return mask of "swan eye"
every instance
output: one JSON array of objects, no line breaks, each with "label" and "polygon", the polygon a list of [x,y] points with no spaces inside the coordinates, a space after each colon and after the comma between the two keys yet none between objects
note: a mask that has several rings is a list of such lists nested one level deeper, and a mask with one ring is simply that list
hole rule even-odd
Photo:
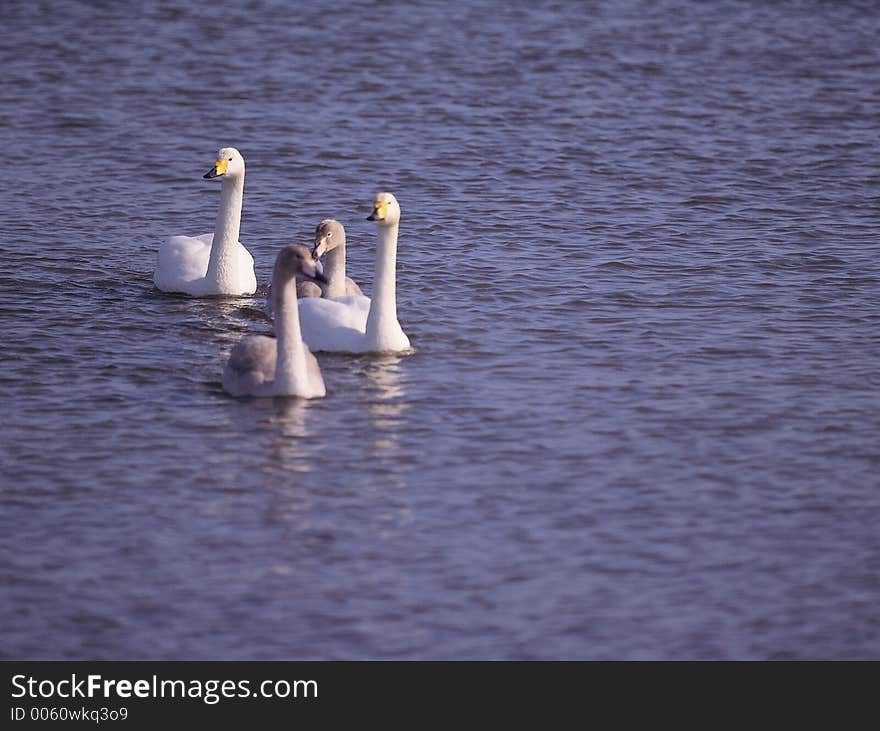
[{"label": "swan eye", "polygon": [[227,160],[232,161],[233,159],[233,157],[231,157]]},{"label": "swan eye", "polygon": [[332,232],[328,232],[327,235],[328,238],[332,238],[333,234]]}]

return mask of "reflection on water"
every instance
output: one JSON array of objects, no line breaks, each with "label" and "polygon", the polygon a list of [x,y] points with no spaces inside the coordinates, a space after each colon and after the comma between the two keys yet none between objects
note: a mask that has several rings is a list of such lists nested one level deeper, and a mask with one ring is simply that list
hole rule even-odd
[{"label": "reflection on water", "polygon": [[265,441],[264,459],[261,470],[272,484],[290,482],[291,476],[301,473],[307,473],[315,469],[321,440],[315,439],[309,428],[309,411],[314,408],[314,401],[305,399],[285,397],[246,399],[242,401],[258,415],[254,425],[253,438]]},{"label": "reflection on water", "polygon": [[309,435],[307,415],[314,402],[306,399],[277,397],[272,400],[275,413],[268,421],[269,427],[275,431],[275,436],[271,438],[271,449],[267,454],[281,472],[309,472],[312,468],[312,458],[315,453],[315,443],[308,440]]},{"label": "reflection on water", "polygon": [[373,431],[372,437],[375,456],[381,456],[396,447],[400,441],[400,430],[407,407],[405,389],[401,382],[401,356],[389,354],[372,359],[366,364],[363,373],[371,387],[365,389],[365,394],[369,399],[369,409]]},{"label": "reflection on water", "polygon": [[[4,192],[0,261],[8,264],[0,308],[8,350],[0,380],[0,554],[2,658],[367,658],[880,657],[878,522],[877,292],[880,270],[876,169],[880,16],[856,3],[688,3],[666,0],[460,4],[455,14],[436,2],[387,3],[393,34],[363,30],[364,6],[352,0],[299,4],[294,18],[278,1],[226,4],[222,57],[203,53],[217,39],[219,17],[194,0],[132,3],[4,3],[2,123],[17,140],[6,147],[15,185]],[[281,245],[310,242],[317,220],[333,215],[346,225],[348,273],[371,294],[376,234],[364,208],[381,187],[395,191],[404,209],[398,252],[398,312],[419,354],[386,358],[318,354],[328,393],[324,400],[231,399],[219,387],[226,355],[245,333],[270,333],[263,296],[198,300],[156,292],[150,279],[160,241],[170,234],[210,232],[221,193],[200,176],[222,144],[236,145],[249,161],[241,233],[264,288]],[[132,150],[151,151],[133,175]]]},{"label": "reflection on water", "polygon": [[407,490],[413,458],[403,440],[409,407],[407,390],[404,384],[404,363],[410,362],[407,356],[387,354],[369,358],[364,364],[363,373],[366,383],[364,394],[369,414],[370,432],[370,457],[383,479],[372,489],[376,496],[387,503],[377,517],[377,538],[384,541],[393,541],[400,538],[405,530],[413,523],[414,513]]},{"label": "reflection on water", "polygon": [[405,418],[408,407],[406,400],[406,390],[402,382],[402,356],[388,354],[368,359],[362,371],[368,385],[364,392],[369,414],[370,429],[368,434],[371,446],[370,455],[384,474],[387,484],[396,489],[406,488],[406,477],[409,469],[410,457],[402,446],[402,432],[405,427]]},{"label": "reflection on water", "polygon": [[[270,414],[260,422],[260,437],[268,441],[262,471],[266,483],[260,488],[269,491],[270,505],[267,521],[273,524],[285,524],[285,530],[294,533],[309,529],[312,500],[308,490],[304,488],[304,480],[308,473],[320,468],[319,443],[310,437],[308,422],[309,411],[314,407],[314,401],[297,398],[276,397],[272,399],[262,399],[267,405]],[[286,564],[280,563],[273,570],[284,574]]]}]

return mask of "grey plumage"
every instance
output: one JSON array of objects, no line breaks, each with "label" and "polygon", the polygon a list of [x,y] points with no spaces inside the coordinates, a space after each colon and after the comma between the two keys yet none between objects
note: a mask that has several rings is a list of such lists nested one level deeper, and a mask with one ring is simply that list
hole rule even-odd
[{"label": "grey plumage", "polygon": [[292,245],[283,248],[278,255],[273,271],[272,294],[276,316],[276,338],[260,335],[247,336],[233,348],[223,374],[223,388],[234,396],[272,396],[287,395],[311,398],[324,396],[326,392],[317,360],[302,340],[298,311],[296,276],[301,273],[311,278],[316,275],[316,264],[307,247]]}]

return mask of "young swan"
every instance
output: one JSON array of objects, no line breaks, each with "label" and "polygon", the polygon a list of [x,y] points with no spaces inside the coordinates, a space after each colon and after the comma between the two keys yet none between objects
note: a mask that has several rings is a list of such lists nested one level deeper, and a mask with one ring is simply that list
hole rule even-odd
[{"label": "young swan", "polygon": [[312,257],[317,260],[324,256],[323,272],[326,282],[302,281],[298,287],[298,296],[303,297],[321,297],[330,298],[346,296],[363,296],[361,289],[351,278],[346,276],[346,240],[344,226],[334,219],[325,219],[319,223],[316,229]]},{"label": "young swan", "polygon": [[[312,257],[315,271],[313,276],[300,271],[296,276],[296,288],[298,297],[321,296],[322,289],[326,287],[328,283],[324,275],[323,266],[319,259],[314,258],[307,247],[300,245],[292,245]],[[265,311],[270,320],[274,320],[274,301],[272,284],[270,281],[266,290],[266,296]]]},{"label": "young swan", "polygon": [[274,303],[276,338],[259,335],[247,336],[233,348],[222,378],[223,388],[234,396],[295,396],[303,398],[317,398],[325,396],[326,390],[317,360],[304,343],[301,334],[296,292],[296,278],[299,272],[313,277],[316,273],[315,264],[308,249],[304,246],[293,245],[283,248],[277,256],[273,271],[272,292]]},{"label": "young swan", "polygon": [[391,193],[383,192],[376,195],[372,213],[367,220],[376,222],[378,231],[373,300],[362,296],[331,298],[308,298],[300,301],[300,313],[304,338],[313,350],[357,353],[376,352],[397,352],[410,350],[410,342],[397,320],[396,299],[396,259],[398,232],[401,212],[396,199]]},{"label": "young swan", "polygon": [[[297,296],[301,298],[322,298],[349,296],[356,296],[365,300],[364,319],[370,301],[363,296],[361,289],[354,281],[345,276],[345,233],[342,225],[332,219],[326,219],[317,226],[315,237],[315,244],[311,253],[317,268],[317,273],[313,278],[301,273],[297,275]],[[265,310],[270,319],[274,318],[271,283],[268,288]],[[328,251],[326,266],[322,264],[319,258]]]},{"label": "young swan", "polygon": [[239,241],[245,167],[243,157],[235,148],[220,148],[217,161],[204,178],[222,177],[220,206],[213,234],[204,234],[196,237],[173,236],[159,248],[154,278],[155,286],[162,291],[186,293],[193,296],[236,295],[253,294],[257,288],[253,257]]}]

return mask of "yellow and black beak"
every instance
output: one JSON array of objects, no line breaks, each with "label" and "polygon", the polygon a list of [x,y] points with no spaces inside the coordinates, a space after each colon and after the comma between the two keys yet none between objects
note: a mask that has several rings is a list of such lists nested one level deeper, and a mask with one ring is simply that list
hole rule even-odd
[{"label": "yellow and black beak", "polygon": [[370,215],[366,220],[371,221],[380,221],[386,219],[388,203],[385,201],[376,201],[374,204],[374,209]]},{"label": "yellow and black beak", "polygon": [[228,160],[224,159],[221,159],[216,161],[212,169],[202,177],[209,179],[224,175],[227,172]]}]

